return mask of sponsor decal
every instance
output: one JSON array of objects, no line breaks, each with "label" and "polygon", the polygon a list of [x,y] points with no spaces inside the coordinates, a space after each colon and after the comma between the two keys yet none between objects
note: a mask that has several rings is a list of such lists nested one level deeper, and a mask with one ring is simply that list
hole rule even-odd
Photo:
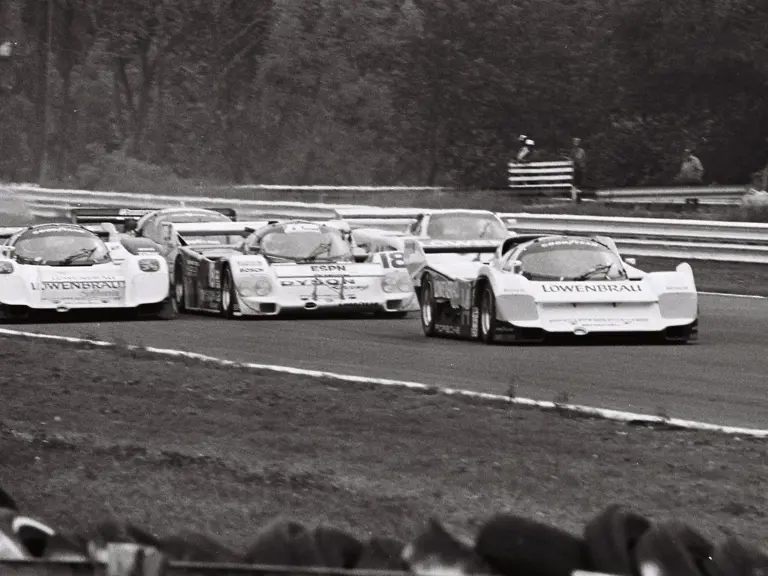
[{"label": "sponsor decal", "polygon": [[300,232],[313,231],[318,231],[321,229],[318,225],[307,223],[294,223],[292,224],[287,224],[283,227],[283,231],[286,233]]},{"label": "sponsor decal", "polygon": [[220,289],[220,272],[215,266],[211,266],[208,270],[208,283],[209,287],[216,289]]},{"label": "sponsor decal", "polygon": [[437,298],[448,299],[452,300],[458,298],[458,288],[455,282],[449,280],[435,279],[433,286],[434,286],[434,296]]},{"label": "sponsor decal", "polygon": [[451,335],[460,336],[460,331],[459,327],[450,325],[440,324],[435,324],[435,330],[437,333]]},{"label": "sponsor decal", "polygon": [[187,277],[196,277],[198,273],[199,266],[199,262],[195,260],[189,260],[186,264],[186,273]]},{"label": "sponsor decal", "polygon": [[43,291],[50,290],[60,290],[65,291],[78,290],[82,290],[86,291],[91,290],[118,289],[124,288],[126,284],[124,280],[72,280],[68,281],[44,281],[38,285],[32,284],[34,290],[39,289]]},{"label": "sponsor decal", "polygon": [[91,236],[94,234],[90,230],[84,229],[70,225],[59,225],[57,226],[48,226],[34,229],[28,232],[29,234],[34,235],[58,233],[63,232],[69,235],[76,235]]},{"label": "sponsor decal", "polygon": [[362,288],[366,288],[368,284],[358,284],[353,278],[325,278],[323,279],[315,277],[316,278],[305,278],[285,279],[281,280],[281,286],[339,286],[344,285],[345,287],[354,285]]},{"label": "sponsor decal", "polygon": [[345,301],[341,302],[335,301],[334,304],[339,307],[352,308],[366,308],[379,305],[379,303],[373,302],[347,302]]},{"label": "sponsor decal", "polygon": [[309,268],[311,268],[312,272],[333,271],[346,272],[348,268],[344,265],[313,265]]},{"label": "sponsor decal", "polygon": [[632,284],[628,283],[622,284],[583,284],[579,283],[569,284],[563,283],[561,284],[542,284],[542,291],[546,293],[604,293],[627,292],[643,292],[643,287],[639,284]]},{"label": "sponsor decal", "polygon": [[494,240],[425,240],[421,243],[425,246],[438,247],[471,247],[473,246],[486,247],[494,244]]},{"label": "sponsor decal", "polygon": [[539,243],[534,246],[541,247],[566,246],[580,245],[603,248],[601,245],[593,241],[586,240],[582,239],[565,239],[561,240],[553,240]]},{"label": "sponsor decal", "polygon": [[238,268],[238,272],[243,273],[259,273],[264,272],[264,268],[260,267],[250,266],[239,266]]},{"label": "sponsor decal", "polygon": [[58,302],[85,302],[118,300],[122,299],[126,285],[125,279],[111,276],[85,278],[73,276],[58,276],[53,279],[31,284],[32,290],[41,292],[41,299]]},{"label": "sponsor decal", "polygon": [[479,309],[476,307],[472,307],[471,316],[471,337],[475,338],[479,337]]}]

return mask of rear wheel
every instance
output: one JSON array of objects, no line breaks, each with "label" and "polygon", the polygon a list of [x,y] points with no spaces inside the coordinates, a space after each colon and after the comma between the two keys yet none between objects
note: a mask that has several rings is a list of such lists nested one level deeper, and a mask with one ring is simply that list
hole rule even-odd
[{"label": "rear wheel", "polygon": [[220,291],[220,298],[219,311],[221,316],[227,318],[234,318],[234,307],[236,299],[234,284],[230,269],[227,266],[223,271],[221,280]]},{"label": "rear wheel", "polygon": [[173,296],[176,302],[177,308],[179,312],[185,311],[185,291],[183,269],[181,262],[177,261],[174,268]]},{"label": "rear wheel", "polygon": [[436,308],[433,296],[432,284],[425,278],[422,283],[421,296],[421,323],[424,334],[428,337],[433,337],[435,334],[435,320]]},{"label": "rear wheel", "polygon": [[495,304],[495,295],[491,286],[487,284],[482,292],[479,312],[480,320],[479,332],[480,340],[487,344],[492,344],[495,340],[497,324]]}]

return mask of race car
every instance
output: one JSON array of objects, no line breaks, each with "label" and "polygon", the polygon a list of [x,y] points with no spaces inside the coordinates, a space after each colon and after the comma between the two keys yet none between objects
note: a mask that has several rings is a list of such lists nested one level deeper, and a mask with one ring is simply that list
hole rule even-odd
[{"label": "race car", "polygon": [[[357,245],[372,253],[383,251],[400,251],[407,255],[414,253],[416,243],[426,248],[433,247],[465,247],[474,242],[479,246],[488,246],[489,242],[495,247],[508,237],[515,235],[495,213],[486,210],[448,209],[418,213],[405,230],[397,230],[386,224],[394,221],[403,222],[403,214],[394,211],[391,215],[377,216],[383,226],[378,228],[364,227],[355,227],[351,233]],[[487,263],[491,258],[482,252],[473,253],[441,252],[427,251],[429,264],[435,267],[450,266],[457,260]],[[408,267],[418,297],[420,294],[425,261],[409,260]],[[361,222],[376,223],[375,212],[368,215],[358,213],[347,219],[354,225]]]},{"label": "race car", "polygon": [[119,225],[118,233],[112,236],[112,240],[119,241],[130,253],[137,253],[144,248],[152,248],[159,252],[165,259],[168,267],[170,283],[173,284],[176,270],[174,266],[178,256],[175,248],[162,241],[163,222],[180,223],[231,222],[236,220],[236,210],[229,208],[203,208],[177,206],[166,208],[92,208],[72,210],[72,222],[84,225],[91,223]]},{"label": "race car", "polygon": [[519,235],[505,240],[501,246],[480,248],[476,245],[460,248],[422,247],[424,252],[475,251],[494,252],[491,262],[484,266],[455,260],[452,268],[443,267],[438,271],[427,264],[422,282],[421,323],[425,336],[449,336],[486,342],[542,342],[551,334],[576,335],[616,333],[653,334],[668,342],[686,342],[698,339],[698,300],[693,272],[689,264],[681,263],[672,271],[646,273],[634,267],[632,259],[623,260],[613,240],[602,236],[542,235]]},{"label": "race car", "polygon": [[170,293],[167,263],[156,251],[147,247],[133,255],[120,242],[108,241],[115,234],[114,227],[105,226],[93,231],[77,224],[57,223],[18,228],[0,228],[0,235],[5,241],[0,247],[0,316],[4,319],[23,319],[32,310],[54,310],[58,312],[80,309],[136,309],[140,314],[165,319],[174,318],[178,312]]},{"label": "race car", "polygon": [[178,257],[174,288],[177,300],[184,310],[215,312],[226,318],[242,316],[273,316],[292,311],[337,310],[400,317],[419,309],[401,252],[393,251],[369,255],[365,253],[356,254],[345,221],[316,222],[304,220],[278,222],[176,224],[164,222],[163,242],[177,245]]}]

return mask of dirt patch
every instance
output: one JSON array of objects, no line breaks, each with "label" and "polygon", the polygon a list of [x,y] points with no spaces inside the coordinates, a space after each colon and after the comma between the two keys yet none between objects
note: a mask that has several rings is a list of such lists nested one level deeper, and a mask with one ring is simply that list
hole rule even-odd
[{"label": "dirt patch", "polygon": [[163,532],[186,528],[208,531],[241,547],[261,523],[277,515],[291,515],[309,522],[328,521],[363,535],[370,532],[410,538],[432,512],[469,530],[494,511],[511,510],[574,531],[609,502],[625,502],[656,518],[681,518],[717,539],[725,529],[765,547],[768,524],[768,441],[694,432],[660,431],[592,419],[571,418],[520,407],[492,407],[486,403],[408,391],[362,386],[157,357],[146,352],[85,347],[62,343],[0,338],[2,401],[0,405],[0,482],[25,508],[55,523],[81,526],[113,513]]}]

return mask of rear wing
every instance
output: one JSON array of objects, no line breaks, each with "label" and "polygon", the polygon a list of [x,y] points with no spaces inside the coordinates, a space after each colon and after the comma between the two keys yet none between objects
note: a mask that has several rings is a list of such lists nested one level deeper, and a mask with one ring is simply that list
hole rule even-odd
[{"label": "rear wing", "polygon": [[[162,209],[157,207],[135,208],[124,208],[104,207],[102,208],[78,208],[70,210],[72,222],[77,224],[109,222],[113,224],[119,224],[124,223],[129,220],[137,220],[149,213],[155,212]],[[210,207],[202,209],[218,212],[226,216],[232,220],[236,220],[237,212],[231,208],[215,208]]]},{"label": "rear wing", "polygon": [[192,223],[177,223],[165,222],[161,223],[162,231],[162,238],[164,242],[173,243],[178,242],[179,245],[186,245],[185,237],[193,236],[198,237],[230,235],[238,235],[245,238],[255,230],[267,225],[270,221],[266,220],[258,220],[260,221],[220,222]]},{"label": "rear wing", "polygon": [[124,223],[129,220],[137,220],[143,216],[152,212],[159,210],[159,208],[121,208],[105,207],[103,208],[80,208],[70,209],[71,221],[76,224],[97,223],[108,222],[114,224],[119,224]]}]

